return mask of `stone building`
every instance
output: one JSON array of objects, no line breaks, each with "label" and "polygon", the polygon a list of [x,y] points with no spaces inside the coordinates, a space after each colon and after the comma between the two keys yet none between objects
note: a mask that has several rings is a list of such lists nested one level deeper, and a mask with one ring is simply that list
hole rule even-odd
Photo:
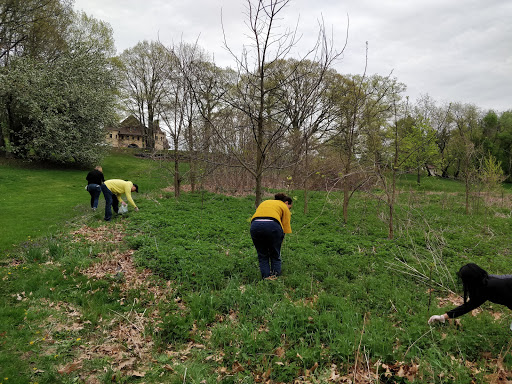
[{"label": "stone building", "polygon": [[[143,139],[144,127],[138,119],[132,115],[131,115],[116,126],[107,128],[107,143],[116,148],[147,148]],[[155,123],[155,149],[160,150],[169,149],[169,144],[167,138],[160,128],[157,120]]]}]

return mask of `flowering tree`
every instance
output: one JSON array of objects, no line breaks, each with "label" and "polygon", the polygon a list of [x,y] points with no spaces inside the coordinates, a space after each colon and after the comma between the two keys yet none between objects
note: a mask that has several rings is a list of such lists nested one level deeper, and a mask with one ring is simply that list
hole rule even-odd
[{"label": "flowering tree", "polygon": [[116,85],[114,71],[108,58],[113,48],[108,44],[93,50],[89,44],[93,36],[105,41],[101,36],[111,37],[111,31],[108,26],[91,18],[87,18],[77,15],[73,25],[77,26],[80,21],[80,27],[67,29],[67,47],[51,61],[42,60],[38,57],[22,56],[11,58],[9,65],[0,71],[0,80],[3,86],[0,90],[0,104],[4,110],[0,117],[3,128],[4,148],[18,157],[42,161],[87,164],[96,162],[102,153],[102,145],[105,139],[104,126],[112,121],[114,114]]}]

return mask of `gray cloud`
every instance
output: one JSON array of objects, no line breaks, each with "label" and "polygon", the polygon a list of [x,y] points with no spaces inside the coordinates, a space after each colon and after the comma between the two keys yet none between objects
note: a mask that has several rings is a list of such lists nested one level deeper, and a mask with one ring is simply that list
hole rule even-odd
[{"label": "gray cloud", "polygon": [[[376,73],[385,76],[391,73],[407,86],[407,93],[412,100],[427,92],[437,101],[452,101],[472,103],[484,109],[512,110],[512,4],[507,0],[460,0],[456,2],[443,0],[346,0],[291,0],[279,25],[293,29],[297,23],[301,38],[295,53],[304,52],[316,42],[319,21],[324,21],[328,34],[332,34],[337,49],[343,48],[349,21],[348,45],[336,69],[341,73],[362,73],[365,66],[365,49],[368,41],[368,74]],[[75,7],[112,25],[118,51],[134,46],[138,41],[158,39],[167,45],[183,40],[191,43],[196,41],[209,52],[215,55],[216,62],[223,66],[234,66],[233,61],[223,47],[222,25],[230,46],[236,52],[241,52],[247,32],[244,0],[197,0],[192,2],[172,0],[75,0]]]}]

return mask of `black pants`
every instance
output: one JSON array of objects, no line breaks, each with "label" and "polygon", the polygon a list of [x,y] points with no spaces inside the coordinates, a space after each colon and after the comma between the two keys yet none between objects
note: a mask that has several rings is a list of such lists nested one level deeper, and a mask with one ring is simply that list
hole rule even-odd
[{"label": "black pants", "polygon": [[116,214],[118,213],[119,203],[117,196],[110,191],[107,186],[103,184],[104,188],[102,188],[105,199],[105,215],[104,220],[109,221],[112,217],[112,207]]},{"label": "black pants", "polygon": [[263,279],[272,276],[279,276],[281,273],[281,264],[282,264],[280,252],[282,243],[284,238],[284,233],[280,224],[274,221],[262,221],[254,220],[251,224],[250,232],[253,243],[257,251],[260,270]]}]

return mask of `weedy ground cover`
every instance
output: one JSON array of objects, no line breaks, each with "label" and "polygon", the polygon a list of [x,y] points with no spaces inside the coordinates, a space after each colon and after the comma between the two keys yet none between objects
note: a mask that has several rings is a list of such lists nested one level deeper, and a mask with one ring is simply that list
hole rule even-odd
[{"label": "weedy ground cover", "polygon": [[[286,237],[283,250],[284,275],[276,281],[261,281],[252,244],[248,235],[249,219],[253,212],[253,198],[232,198],[204,193],[187,196],[179,200],[168,198],[152,204],[129,222],[132,234],[128,244],[136,250],[135,259],[172,283],[186,308],[177,312],[172,308],[161,310],[170,313],[157,333],[163,347],[193,341],[208,346],[211,352],[222,351],[221,364],[192,360],[199,382],[226,366],[234,381],[247,379],[249,371],[253,380],[268,378],[277,382],[289,382],[318,370],[336,376],[331,367],[335,364],[341,376],[367,362],[368,371],[377,372],[376,363],[410,362],[402,366],[403,377],[410,375],[431,382],[438,380],[463,382],[478,372],[482,378],[486,369],[468,369],[464,361],[481,361],[482,352],[508,362],[509,317],[499,306],[476,317],[461,320],[458,327],[429,328],[425,322],[431,314],[444,312],[437,307],[439,300],[458,290],[453,273],[469,261],[478,263],[492,272],[507,272],[508,243],[510,206],[501,203],[493,207],[480,205],[480,213],[464,215],[463,196],[456,191],[461,185],[452,184],[437,192],[405,186],[401,191],[397,208],[397,239],[386,240],[386,206],[378,200],[361,194],[352,204],[349,224],[343,226],[340,215],[341,195],[317,193],[311,195],[309,215],[304,215],[298,191],[292,217],[294,233]],[[441,379],[446,372],[452,372],[446,379]],[[444,300],[446,307],[455,305]]]},{"label": "weedy ground cover", "polygon": [[378,197],[381,192],[356,194],[351,202],[348,224],[342,222],[340,193],[309,192],[309,213],[304,215],[301,191],[288,191],[294,198],[291,233],[283,245],[283,277],[261,281],[256,256],[249,234],[249,220],[254,211],[254,197],[231,197],[204,192],[183,194],[180,200],[159,189],[158,179],[137,202],[141,211],[117,218],[106,226],[98,215],[83,215],[68,223],[66,230],[18,249],[2,263],[0,273],[0,382],[7,377],[9,382],[67,383],[76,382],[172,383],[341,382],[402,382],[449,383],[490,382],[511,377],[510,310],[486,303],[476,316],[468,315],[452,323],[430,328],[426,323],[430,315],[443,313],[461,299],[454,273],[466,262],[476,262],[491,273],[509,273],[510,194],[473,196],[471,215],[464,214],[464,191],[460,183],[424,178],[420,187],[410,178],[400,180],[394,240],[387,239],[387,207]]}]

